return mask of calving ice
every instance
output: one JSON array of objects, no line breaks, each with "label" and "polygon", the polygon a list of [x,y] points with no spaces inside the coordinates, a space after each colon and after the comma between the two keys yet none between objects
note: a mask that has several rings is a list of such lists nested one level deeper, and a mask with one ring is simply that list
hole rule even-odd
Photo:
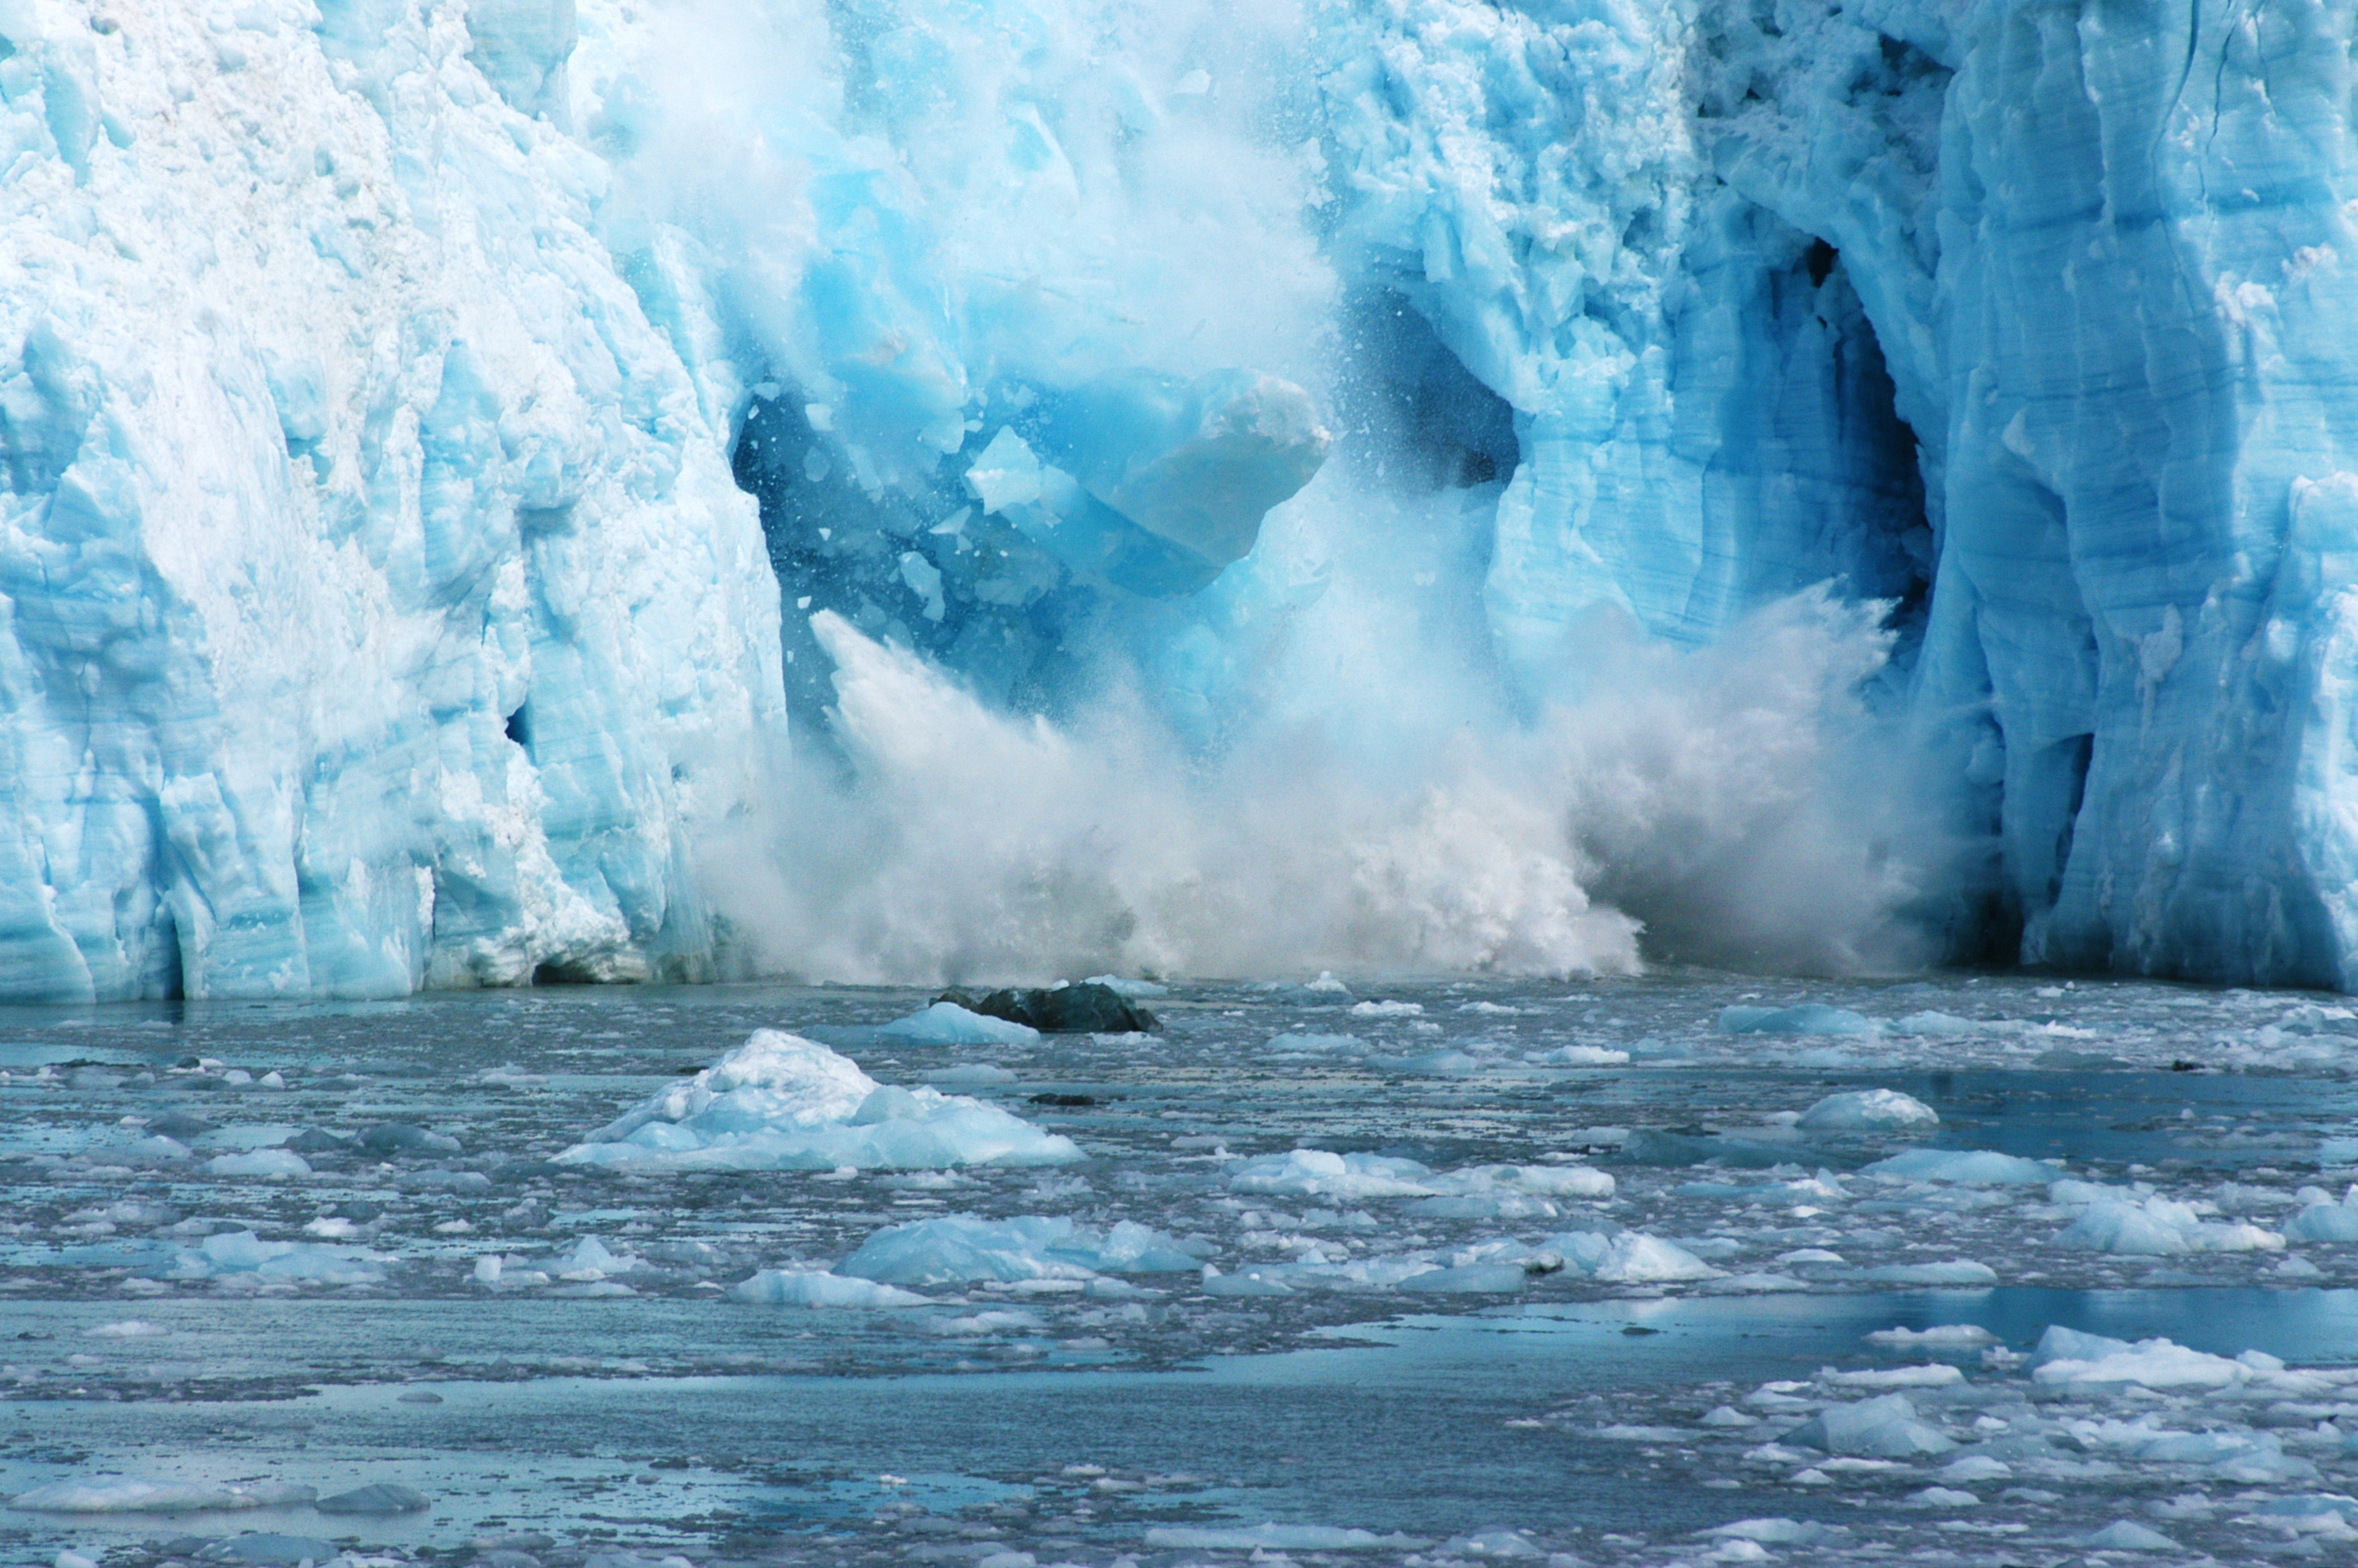
[{"label": "calving ice", "polygon": [[919,982],[1072,972],[1632,971],[1647,953],[1841,970],[1973,957],[2234,981],[2358,987],[2357,455],[2352,452],[2351,6],[2099,8],[1969,0],[1648,4],[786,0],[250,0],[205,7],[6,0],[0,27],[0,995],[20,1000],[400,995],[423,988],[783,972]]}]

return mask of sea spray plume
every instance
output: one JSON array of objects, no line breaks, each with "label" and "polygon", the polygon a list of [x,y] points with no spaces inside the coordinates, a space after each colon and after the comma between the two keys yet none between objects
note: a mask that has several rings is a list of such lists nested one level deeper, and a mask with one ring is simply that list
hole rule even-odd
[{"label": "sea spray plume", "polygon": [[996,713],[924,660],[825,615],[813,631],[837,665],[835,727],[854,777],[841,787],[806,776],[762,847],[770,869],[741,841],[713,858],[737,870],[730,915],[754,943],[757,967],[871,982],[1028,977],[1111,968],[1243,977],[1316,968],[1573,975],[1636,970],[1641,918],[1660,917],[1686,946],[1779,967],[1860,968],[1908,950],[1899,905],[1913,884],[1895,862],[1830,831],[1838,808],[1857,814],[1853,760],[1876,743],[1877,727],[1852,693],[1885,654],[1873,616],[1813,591],[1767,608],[1717,650],[1668,652],[1612,626],[1594,628],[1595,679],[1531,724],[1470,727],[1447,742],[1364,770],[1299,725],[1244,737],[1218,757],[1191,757],[1137,705],[1100,704],[1063,724]]}]

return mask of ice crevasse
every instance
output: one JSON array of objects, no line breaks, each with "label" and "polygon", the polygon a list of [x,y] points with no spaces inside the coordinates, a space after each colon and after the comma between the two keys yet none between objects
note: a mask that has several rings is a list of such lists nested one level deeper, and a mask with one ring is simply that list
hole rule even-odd
[{"label": "ice crevasse", "polygon": [[1348,640],[1455,651],[1529,712],[1579,690],[1600,616],[1694,647],[1815,584],[1878,626],[1880,707],[1910,734],[1945,855],[1912,908],[1949,951],[2208,979],[2358,986],[2358,480],[2350,5],[1910,0],[1157,5],[1060,0],[712,5],[698,0],[233,0],[191,6],[0,0],[0,996],[393,996],[426,986],[723,973],[735,930],[705,849],[775,801],[785,749],[822,747],[834,665],[859,639],[909,648],[990,705],[1052,712],[1094,657],[1119,656],[1175,732],[1215,737],[1270,697],[1252,674],[1282,627],[1336,651],[1278,706],[1309,709],[1355,686]]}]

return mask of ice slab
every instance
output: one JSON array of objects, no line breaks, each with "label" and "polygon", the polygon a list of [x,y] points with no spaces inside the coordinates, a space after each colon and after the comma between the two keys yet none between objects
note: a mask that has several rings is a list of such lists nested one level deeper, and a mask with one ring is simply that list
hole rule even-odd
[{"label": "ice slab", "polygon": [[1961,1151],[1916,1149],[1863,1166],[1859,1173],[1962,1184],[2047,1184],[2056,1179],[2056,1169],[2041,1162],[1987,1151]]},{"label": "ice slab", "polygon": [[849,1058],[812,1040],[763,1029],[712,1066],[663,1089],[587,1140],[555,1155],[556,1162],[644,1171],[748,1170],[937,1169],[961,1165],[1054,1165],[1083,1159],[1079,1147],[997,1108],[927,1087],[906,1089],[879,1085]]},{"label": "ice slab", "polygon": [[930,1305],[929,1298],[871,1280],[844,1277],[827,1271],[763,1270],[727,1289],[729,1299],[752,1303],[823,1308],[892,1308]]},{"label": "ice slab", "polygon": [[1036,1044],[1041,1038],[1039,1032],[1021,1023],[979,1014],[949,1001],[937,1001],[925,1009],[880,1027],[875,1037],[881,1042],[914,1045],[1025,1045]]},{"label": "ice slab", "polygon": [[1836,1093],[1816,1102],[1802,1114],[1797,1125],[1809,1130],[1901,1130],[1938,1127],[1941,1119],[1931,1108],[1908,1095],[1886,1088]]}]

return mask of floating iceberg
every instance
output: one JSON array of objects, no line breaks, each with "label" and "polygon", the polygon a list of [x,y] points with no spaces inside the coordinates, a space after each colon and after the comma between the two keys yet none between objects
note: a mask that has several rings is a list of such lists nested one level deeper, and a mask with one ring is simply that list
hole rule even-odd
[{"label": "floating iceberg", "polygon": [[1313,1149],[1297,1149],[1288,1153],[1251,1159],[1229,1177],[1229,1188],[1239,1193],[1283,1196],[1317,1196],[1348,1201],[1433,1195],[1429,1168],[1412,1160],[1361,1153],[1341,1154]]},{"label": "floating iceberg", "polygon": [[380,1281],[392,1259],[358,1249],[311,1242],[264,1240],[251,1231],[213,1234],[193,1248],[176,1248],[159,1277],[175,1281],[299,1281],[337,1285],[372,1283]]},{"label": "floating iceberg", "polygon": [[2048,1184],[2056,1178],[2055,1169],[2040,1162],[1993,1152],[1917,1149],[1862,1166],[1861,1174],[1963,1184]]},{"label": "floating iceberg", "polygon": [[2143,1196],[2107,1194],[2094,1198],[2056,1239],[2057,1246],[2129,1255],[2163,1256],[2197,1252],[2272,1250],[2283,1249],[2286,1237],[2246,1223],[2219,1223],[2206,1220],[2190,1205],[2156,1195]]},{"label": "floating iceberg", "polygon": [[914,1045],[1025,1045],[1037,1044],[1041,1037],[1039,1032],[1021,1023],[975,1013],[951,1001],[938,1001],[919,1011],[880,1027],[875,1037],[882,1043]]},{"label": "floating iceberg", "polygon": [[554,1156],[557,1162],[644,1171],[743,1170],[936,1169],[968,1164],[1052,1165],[1083,1159],[1077,1146],[993,1107],[924,1087],[914,1090],[880,1086],[849,1059],[812,1040],[763,1029],[712,1066],[665,1088],[587,1140]]},{"label": "floating iceberg", "polygon": [[2352,1187],[2341,1202],[2318,1202],[2304,1208],[2286,1224],[2284,1235],[2289,1240],[2348,1243],[2358,1242],[2358,1186]]},{"label": "floating iceberg", "polygon": [[926,1297],[867,1279],[848,1278],[825,1271],[764,1270],[728,1288],[726,1293],[730,1300],[758,1304],[788,1305],[816,1308],[896,1308],[931,1304]]},{"label": "floating iceberg", "polygon": [[1817,1101],[1800,1117],[1797,1126],[1807,1130],[1900,1130],[1937,1127],[1941,1121],[1937,1112],[1916,1098],[1897,1091],[1881,1088],[1837,1093]]}]

